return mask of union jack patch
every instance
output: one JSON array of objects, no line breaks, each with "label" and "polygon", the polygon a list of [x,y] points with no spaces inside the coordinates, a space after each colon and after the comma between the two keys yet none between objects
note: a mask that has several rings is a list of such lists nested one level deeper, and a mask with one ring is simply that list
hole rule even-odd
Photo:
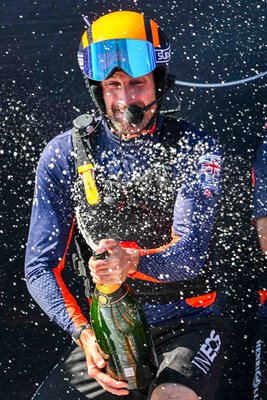
[{"label": "union jack patch", "polygon": [[207,188],[211,189],[216,192],[217,188],[218,190],[218,185],[220,177],[221,167],[221,157],[216,155],[211,154],[207,154],[205,155],[200,157],[199,162],[199,182],[203,188],[207,189]]}]

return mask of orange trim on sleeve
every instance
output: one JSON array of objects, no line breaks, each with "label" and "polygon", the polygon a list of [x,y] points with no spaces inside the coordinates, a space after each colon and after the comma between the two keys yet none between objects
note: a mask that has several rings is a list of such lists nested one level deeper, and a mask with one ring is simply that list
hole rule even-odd
[{"label": "orange trim on sleeve", "polygon": [[87,319],[83,315],[80,308],[75,299],[71,294],[62,278],[61,273],[64,268],[67,253],[71,240],[74,228],[75,220],[74,217],[72,224],[67,243],[65,251],[63,256],[57,267],[53,268],[53,272],[58,284],[68,313],[74,324],[76,328],[84,324],[88,323]]},{"label": "orange trim on sleeve", "polygon": [[[159,283],[165,283],[161,281],[151,277],[150,276],[137,271],[138,272],[136,272],[132,274],[128,274],[128,277],[136,279],[142,280]],[[121,247],[126,248],[138,250],[140,254],[140,252],[141,250],[139,246],[136,242],[121,242],[119,243]]]},{"label": "orange trim on sleeve", "polygon": [[[140,249],[139,245],[135,242],[120,242],[121,247],[134,249],[138,250],[140,256],[158,253],[163,251],[176,243],[180,240],[180,236],[175,235],[172,231],[172,238],[171,242],[158,248],[152,249]],[[185,302],[192,307],[198,308],[201,307],[207,307],[214,303],[216,299],[217,295],[216,291],[202,295],[190,298],[185,299]],[[141,280],[165,284],[169,282],[155,279],[150,276],[137,271],[132,274],[128,274],[128,277]],[[266,292],[266,299],[267,297],[267,290]]]},{"label": "orange trim on sleeve", "polygon": [[213,292],[199,296],[194,297],[185,299],[185,302],[192,307],[197,308],[203,307],[207,307],[214,303],[214,300],[215,302],[217,295],[217,291]]},{"label": "orange trim on sleeve", "polygon": [[87,324],[88,322],[87,320],[82,313],[82,312],[74,297],[72,296],[63,280],[61,275],[61,271],[56,268],[55,270],[54,268],[54,274],[60,288],[65,305],[68,313],[70,317],[76,328],[84,324]]},{"label": "orange trim on sleeve", "polygon": [[258,292],[260,299],[260,304],[263,305],[267,299],[267,290],[258,290]]},{"label": "orange trim on sleeve", "polygon": [[168,282],[161,281],[154,278],[150,276],[143,273],[136,271],[138,272],[136,272],[132,274],[128,274],[128,277],[136,279],[148,281],[157,283],[161,283],[163,284]]},{"label": "orange trim on sleeve", "polygon": [[66,257],[68,249],[70,245],[74,228],[76,217],[74,217],[72,223],[72,224],[69,235],[66,246],[63,256],[59,263],[57,267],[54,268],[54,270],[59,270],[60,272],[64,269]]},{"label": "orange trim on sleeve", "polygon": [[[162,252],[176,243],[180,240],[180,236],[178,236],[173,233],[172,234],[172,240],[168,244],[158,247],[160,248],[148,249],[141,249],[137,243],[135,242],[119,242],[120,246],[124,248],[129,248],[138,250],[140,257],[142,256],[159,253]],[[169,282],[159,280],[137,271],[133,274],[131,274],[127,275],[131,278],[153,282],[160,283],[167,283]]]},{"label": "orange trim on sleeve", "polygon": [[254,187],[256,182],[255,177],[255,173],[254,168],[253,166],[251,173],[251,178],[252,186]]},{"label": "orange trim on sleeve", "polygon": [[135,242],[119,242],[120,246],[124,248],[130,248],[138,250],[140,256],[143,256],[158,253],[163,252],[163,251],[177,243],[180,239],[180,236],[178,236],[173,233],[172,234],[172,238],[171,242],[170,242],[165,245],[161,246],[157,248],[149,249],[141,249],[139,245]]},{"label": "orange trim on sleeve", "polygon": [[123,248],[134,249],[139,251],[140,250],[140,246],[135,242],[126,241],[123,241],[119,242],[119,245]]},{"label": "orange trim on sleeve", "polygon": [[180,236],[172,235],[172,239],[171,242],[165,245],[158,247],[160,248],[148,249],[140,249],[139,252],[140,256],[142,256],[159,253],[164,251],[175,244],[180,240]]}]

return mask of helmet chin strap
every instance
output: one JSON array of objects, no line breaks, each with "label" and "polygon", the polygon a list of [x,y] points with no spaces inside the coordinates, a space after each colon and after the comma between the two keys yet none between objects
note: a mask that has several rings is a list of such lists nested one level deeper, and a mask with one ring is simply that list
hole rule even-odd
[{"label": "helmet chin strap", "polygon": [[[160,103],[163,98],[172,87],[175,83],[175,81],[169,78],[168,82],[168,86],[166,90],[162,93],[162,95],[144,107],[141,107],[135,104],[131,104],[127,106],[124,112],[124,117],[129,124],[136,125],[140,124],[144,118],[145,112],[152,108],[155,104],[157,104],[157,108],[153,116],[152,117],[143,129],[142,131],[149,131],[152,127],[154,124],[159,111],[159,109]],[[116,130],[110,119],[108,119],[109,123],[112,128]]]}]

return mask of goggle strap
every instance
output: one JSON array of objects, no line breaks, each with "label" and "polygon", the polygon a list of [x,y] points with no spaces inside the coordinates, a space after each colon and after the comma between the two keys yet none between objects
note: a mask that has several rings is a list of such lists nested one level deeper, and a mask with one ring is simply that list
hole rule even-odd
[{"label": "goggle strap", "polygon": [[92,26],[90,25],[87,30],[88,40],[89,44],[93,42],[92,31]]}]

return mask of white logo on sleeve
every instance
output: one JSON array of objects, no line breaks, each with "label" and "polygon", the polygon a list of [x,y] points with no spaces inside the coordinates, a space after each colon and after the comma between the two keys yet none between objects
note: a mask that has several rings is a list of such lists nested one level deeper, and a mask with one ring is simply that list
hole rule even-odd
[{"label": "white logo on sleeve", "polygon": [[218,189],[219,179],[220,181],[221,167],[221,160],[220,156],[210,154],[206,154],[206,155],[200,157],[198,167],[199,173],[198,177],[200,185],[205,189],[211,189],[216,193]]},{"label": "white logo on sleeve", "polygon": [[206,375],[208,372],[213,362],[218,354],[220,350],[221,345],[221,341],[220,336],[216,334],[215,330],[212,330],[209,337],[205,340],[205,342],[200,348],[196,355],[192,361],[192,363],[202,370]]},{"label": "white logo on sleeve", "polygon": [[256,342],[255,355],[255,373],[253,381],[253,400],[260,399],[259,388],[262,379],[261,368],[261,359],[262,347],[263,343],[260,339]]}]

